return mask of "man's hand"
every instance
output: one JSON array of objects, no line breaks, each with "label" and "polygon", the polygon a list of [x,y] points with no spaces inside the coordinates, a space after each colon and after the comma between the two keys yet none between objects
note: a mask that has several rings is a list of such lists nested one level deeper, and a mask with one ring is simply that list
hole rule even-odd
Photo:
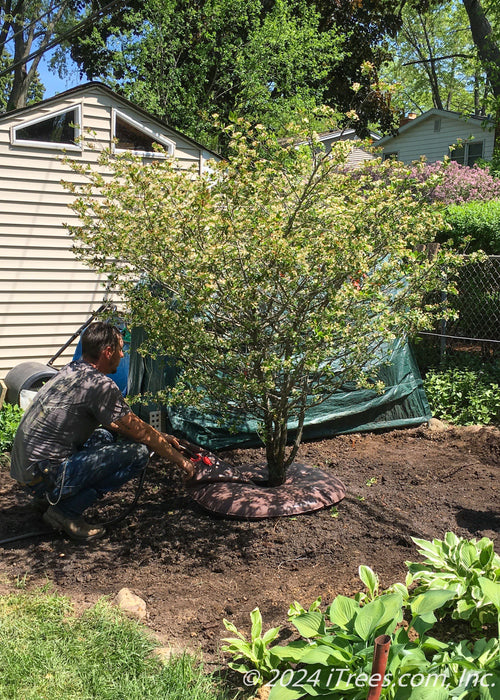
[{"label": "man's hand", "polygon": [[194,463],[189,460],[186,459],[182,467],[184,469],[185,473],[185,480],[187,481],[194,477],[195,473],[195,467]]},{"label": "man's hand", "polygon": [[180,444],[178,440],[175,436],[164,433],[162,433],[163,436],[169,444],[173,446],[175,449],[180,450],[181,448]]}]

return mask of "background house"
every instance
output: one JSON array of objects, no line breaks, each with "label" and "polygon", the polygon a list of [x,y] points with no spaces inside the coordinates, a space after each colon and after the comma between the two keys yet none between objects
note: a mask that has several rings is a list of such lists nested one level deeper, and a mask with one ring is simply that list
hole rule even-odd
[{"label": "background house", "polygon": [[[367,148],[360,146],[359,139],[354,129],[345,128],[347,129],[336,130],[320,133],[317,138],[324,148],[326,153],[330,151],[333,144],[340,141],[355,141],[346,161],[349,167],[355,167],[367,160],[371,160],[379,157],[379,154],[373,152]],[[378,145],[377,141],[380,139],[380,135],[371,131],[370,136],[376,147]]]},{"label": "background house", "polygon": [[[455,112],[432,109],[419,116],[411,115],[401,122],[397,136],[385,136],[376,143],[382,150],[383,159],[394,158],[405,163],[411,163],[424,155],[429,163],[441,161],[448,155],[459,163],[471,166],[480,158],[491,159],[494,145],[494,131],[488,119],[473,116],[466,118]],[[462,139],[463,144],[450,152],[450,147],[456,144]]]},{"label": "background house", "polygon": [[[29,361],[46,363],[102,303],[105,290],[100,278],[76,260],[71,251],[71,241],[64,223],[76,224],[78,218],[68,206],[73,197],[61,184],[61,179],[82,181],[61,159],[65,154],[85,163],[96,164],[99,152],[106,146],[118,151],[131,150],[142,155],[146,161],[153,156],[153,143],[160,143],[178,162],[180,168],[194,167],[201,173],[217,155],[191,139],[177,132],[99,83],[88,83],[31,106],[0,115],[0,380],[17,364]],[[72,345],[54,364],[60,366],[72,358],[74,349]]]}]

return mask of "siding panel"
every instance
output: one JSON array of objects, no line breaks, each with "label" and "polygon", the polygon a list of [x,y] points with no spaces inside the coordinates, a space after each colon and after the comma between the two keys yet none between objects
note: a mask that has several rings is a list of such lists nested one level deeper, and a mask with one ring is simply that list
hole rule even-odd
[{"label": "siding panel", "polygon": [[[389,139],[382,144],[384,153],[391,153],[396,152],[399,160],[408,164],[425,156],[428,162],[442,161],[449,153],[449,146],[472,136],[475,142],[483,141],[483,157],[487,159],[491,158],[493,151],[494,133],[482,128],[478,120],[467,120],[445,113],[432,113],[409,126],[395,137]],[[437,118],[440,122],[440,127],[438,131],[435,130],[435,122]]]},{"label": "siding panel", "polygon": [[[134,120],[173,141],[179,168],[184,169],[194,166],[199,170],[207,157],[214,157],[193,142],[170,130],[117,96],[104,86],[90,84],[67,92],[34,106],[0,115],[0,378],[19,363],[30,359],[46,363],[102,303],[106,293],[105,288],[98,276],[77,260],[71,250],[72,241],[64,224],[78,224],[78,218],[68,206],[73,196],[62,187],[61,180],[86,183],[84,176],[73,173],[63,159],[66,155],[71,159],[96,166],[99,153],[112,145],[112,115],[114,107],[131,116]],[[11,144],[11,127],[81,105],[83,137],[83,150],[65,152],[56,148],[42,148]],[[64,353],[56,366],[61,366],[73,355],[73,347]]]}]

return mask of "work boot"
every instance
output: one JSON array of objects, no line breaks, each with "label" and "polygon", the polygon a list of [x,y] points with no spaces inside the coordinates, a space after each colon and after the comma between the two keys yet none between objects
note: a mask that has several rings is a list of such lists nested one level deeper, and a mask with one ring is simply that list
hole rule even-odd
[{"label": "work boot", "polygon": [[71,517],[65,516],[56,506],[50,506],[43,515],[44,522],[57,530],[65,532],[71,539],[79,541],[88,541],[102,537],[105,533],[104,527],[97,525],[92,525],[88,523],[81,517]]}]

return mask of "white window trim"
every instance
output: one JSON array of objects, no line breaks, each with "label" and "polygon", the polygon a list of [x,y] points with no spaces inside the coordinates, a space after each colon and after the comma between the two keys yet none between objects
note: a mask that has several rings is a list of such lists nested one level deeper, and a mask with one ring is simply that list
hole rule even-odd
[{"label": "white window trim", "polygon": [[[145,126],[120,110],[113,108],[112,113],[112,151],[117,154],[131,152],[142,157],[153,158],[173,156],[175,151],[175,143],[159,132],[153,130]],[[116,137],[116,121],[117,117],[125,121],[138,130],[158,142],[165,147],[166,153],[159,151],[145,151],[117,148],[114,140]]]},{"label": "white window trim", "polygon": [[[82,130],[82,112],[81,103],[77,104],[60,109],[54,112],[47,113],[42,116],[20,124],[11,127],[11,145],[25,146],[33,148],[37,148],[78,151],[82,152],[83,148],[80,141]],[[76,111],[77,113],[77,120],[75,124],[75,139],[80,142],[79,144],[67,143],[48,142],[24,139],[17,139],[16,134],[17,130],[25,128],[37,124],[70,111]]]}]

